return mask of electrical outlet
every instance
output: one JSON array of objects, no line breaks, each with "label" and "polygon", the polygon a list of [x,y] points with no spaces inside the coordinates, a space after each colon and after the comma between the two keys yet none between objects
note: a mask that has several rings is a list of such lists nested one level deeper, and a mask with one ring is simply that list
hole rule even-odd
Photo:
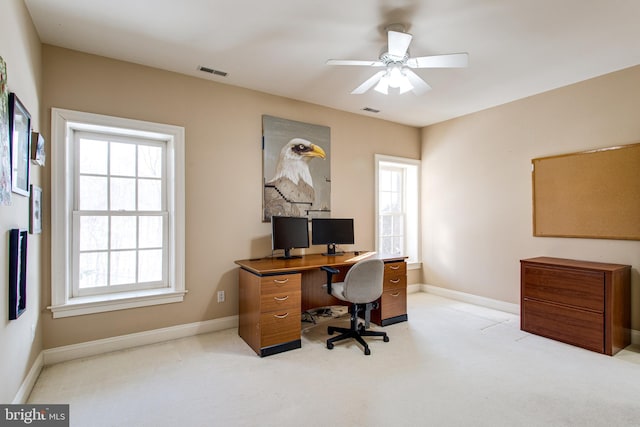
[{"label": "electrical outlet", "polygon": [[225,301],[225,292],[223,291],[218,291],[217,294],[217,299],[218,303],[220,303]]}]

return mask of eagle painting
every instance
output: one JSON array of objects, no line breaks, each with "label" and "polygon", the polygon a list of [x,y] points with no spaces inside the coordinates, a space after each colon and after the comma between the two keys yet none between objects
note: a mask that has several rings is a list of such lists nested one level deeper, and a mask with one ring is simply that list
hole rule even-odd
[{"label": "eagle painting", "polygon": [[274,176],[264,184],[264,220],[269,221],[272,216],[306,216],[315,200],[315,192],[312,178],[309,168],[309,162],[315,158],[325,159],[326,155],[324,150],[320,147],[303,138],[293,138],[284,145],[280,152]]}]

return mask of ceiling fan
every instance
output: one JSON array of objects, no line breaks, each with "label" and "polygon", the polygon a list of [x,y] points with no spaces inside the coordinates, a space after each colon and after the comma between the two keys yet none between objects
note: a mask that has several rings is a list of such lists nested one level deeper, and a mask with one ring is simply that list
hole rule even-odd
[{"label": "ceiling fan", "polygon": [[375,85],[375,90],[384,94],[388,94],[389,88],[398,88],[400,94],[410,91],[417,95],[423,94],[432,88],[411,69],[428,68],[462,68],[468,66],[468,53],[459,53],[418,57],[409,57],[408,48],[413,36],[403,31],[395,31],[403,29],[399,24],[395,24],[387,27],[388,41],[388,50],[381,54],[378,60],[345,60],[329,59],[326,63],[330,65],[347,65],[381,67],[385,68],[372,76],[351,92],[353,94],[363,94]]}]

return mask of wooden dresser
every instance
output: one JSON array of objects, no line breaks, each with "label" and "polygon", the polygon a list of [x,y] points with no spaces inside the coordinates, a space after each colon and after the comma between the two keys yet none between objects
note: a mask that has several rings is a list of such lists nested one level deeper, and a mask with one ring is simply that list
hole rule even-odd
[{"label": "wooden dresser", "polygon": [[525,331],[601,353],[612,355],[630,344],[630,320],[631,316],[630,299],[630,265],[624,265],[545,257],[521,260],[521,329]]}]

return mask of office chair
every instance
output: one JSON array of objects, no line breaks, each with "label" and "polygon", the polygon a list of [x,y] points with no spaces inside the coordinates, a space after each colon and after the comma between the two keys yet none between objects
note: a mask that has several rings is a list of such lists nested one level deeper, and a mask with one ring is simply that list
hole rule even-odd
[{"label": "office chair", "polygon": [[[383,293],[383,283],[384,265],[383,261],[376,259],[358,261],[347,273],[343,282],[332,283],[332,275],[339,273],[338,269],[326,266],[320,268],[327,272],[327,292],[340,300],[352,303],[349,309],[350,315],[350,328],[328,326],[328,334],[332,335],[336,332],[340,332],[340,335],[327,339],[326,345],[328,349],[332,349],[335,342],[350,338],[357,340],[364,348],[364,355],[370,355],[370,348],[362,336],[376,336],[383,337],[383,342],[388,342],[389,338],[385,332],[369,331],[370,311],[378,305],[377,301]],[[359,312],[364,312],[365,323],[358,324],[358,316]]]}]

